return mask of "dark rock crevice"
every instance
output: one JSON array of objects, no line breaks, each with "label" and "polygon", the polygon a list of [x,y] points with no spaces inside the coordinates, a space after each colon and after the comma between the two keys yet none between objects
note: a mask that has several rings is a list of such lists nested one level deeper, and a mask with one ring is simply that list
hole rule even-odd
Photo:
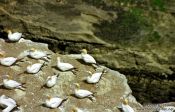
[{"label": "dark rock crevice", "polygon": [[162,103],[175,101],[175,73],[171,74],[173,75],[163,76],[162,74],[158,73],[152,73],[149,71],[140,70],[132,69],[117,69],[120,73],[125,74],[128,80],[129,85],[131,88],[133,92],[133,94],[139,102],[143,104],[150,103]]},{"label": "dark rock crevice", "polygon": [[31,34],[25,34],[25,38],[28,39],[29,39],[35,42],[47,43],[49,47],[50,50],[54,52],[58,52],[62,54],[66,54],[70,53],[68,54],[75,53],[80,53],[79,49],[80,50],[84,48],[88,49],[91,53],[93,50],[91,49],[96,48],[105,48],[106,46],[102,44],[95,43],[91,43],[83,41],[77,41],[79,42],[68,40],[52,39],[55,37],[45,36],[42,37]]}]

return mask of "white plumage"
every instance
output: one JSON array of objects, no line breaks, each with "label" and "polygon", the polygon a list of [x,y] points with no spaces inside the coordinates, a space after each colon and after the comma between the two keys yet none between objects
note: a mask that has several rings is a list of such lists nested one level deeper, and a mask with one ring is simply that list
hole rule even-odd
[{"label": "white plumage", "polygon": [[8,89],[16,89],[14,88],[19,89],[25,90],[24,89],[21,83],[18,82],[13,80],[7,79],[3,79],[3,86]]},{"label": "white plumage", "polygon": [[50,98],[46,99],[45,103],[44,103],[46,107],[53,108],[59,108],[57,107],[61,106],[62,103],[68,99],[64,99],[57,97],[52,97],[54,98]]},{"label": "white plumage", "polygon": [[29,56],[32,58],[37,59],[45,58],[46,60],[48,57],[48,53],[47,53],[43,51],[32,49],[27,52],[29,52]]},{"label": "white plumage", "polygon": [[74,92],[76,93],[74,93],[76,97],[81,98],[93,98],[93,93],[87,90],[81,89],[78,88],[80,87],[78,83],[75,84],[77,87]]},{"label": "white plumage", "polygon": [[79,89],[80,90],[75,90],[75,93],[76,97],[80,98],[91,97],[92,94],[93,96],[93,93],[87,90]]},{"label": "white plumage", "polygon": [[1,65],[8,66],[10,66],[14,64],[17,60],[17,58],[11,57],[8,57],[4,58],[0,58],[0,61]]},{"label": "white plumage", "polygon": [[81,55],[84,62],[87,63],[92,64],[96,64],[96,61],[91,55],[87,54],[87,50],[86,49],[82,49],[84,50],[80,50],[82,51]]},{"label": "white plumage", "polygon": [[9,111],[13,110],[13,107],[14,109],[17,105],[15,100],[11,98],[9,98],[4,95],[0,96],[0,106],[4,108],[6,108],[1,111],[4,112],[11,112]]},{"label": "white plumage", "polygon": [[98,72],[93,74],[91,73],[92,76],[88,76],[86,80],[87,83],[92,83],[90,84],[98,83],[103,73],[104,72]]},{"label": "white plumage", "polygon": [[125,112],[134,112],[133,108],[128,105],[122,104],[122,111]]},{"label": "white plumage", "polygon": [[57,80],[57,79],[59,75],[55,75],[51,76],[48,76],[47,81],[46,79],[46,84],[44,84],[48,87],[52,87],[56,84]]},{"label": "white plumage", "polygon": [[45,63],[35,63],[35,64],[27,66],[27,73],[35,74],[39,72],[41,68],[44,64]]},{"label": "white plumage", "polygon": [[124,99],[122,105],[121,103],[121,107],[120,107],[123,112],[134,112],[133,108],[128,105],[128,100],[126,99]]},{"label": "white plumage", "polygon": [[22,35],[23,34],[18,32],[12,33],[9,29],[8,32],[8,39],[13,42],[19,41]]},{"label": "white plumage", "polygon": [[74,69],[74,66],[68,63],[64,63],[60,61],[60,57],[57,57],[57,68],[62,71],[66,71]]}]

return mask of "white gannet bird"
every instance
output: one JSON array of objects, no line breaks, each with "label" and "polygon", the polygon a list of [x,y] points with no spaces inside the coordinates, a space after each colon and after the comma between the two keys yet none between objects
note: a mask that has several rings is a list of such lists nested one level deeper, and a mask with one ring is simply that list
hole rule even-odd
[{"label": "white gannet bird", "polygon": [[67,101],[68,98],[63,99],[59,97],[51,97],[49,96],[46,100],[44,104],[44,106],[49,107],[47,108],[52,108],[52,109],[60,107],[65,101]]},{"label": "white gannet bird", "polygon": [[26,72],[31,74],[35,74],[39,72],[41,68],[45,65],[45,62],[41,63],[37,63],[27,66],[27,68]]},{"label": "white gannet bird", "polygon": [[0,58],[0,61],[1,65],[7,66],[11,66],[19,59],[12,57],[3,57],[5,58]]},{"label": "white gannet bird", "polygon": [[157,112],[175,112],[175,107],[173,106],[166,106],[162,108]]},{"label": "white gannet bird", "polygon": [[56,74],[52,76],[48,76],[46,82],[43,87],[45,86],[50,88],[54,86],[56,84],[57,80],[57,79],[59,76],[59,74]]},{"label": "white gannet bird", "polygon": [[47,61],[49,61],[50,57],[48,56],[51,55],[51,54],[44,51],[34,49],[33,47],[32,49],[28,50],[28,56],[34,59],[43,59]]},{"label": "white gannet bird", "polygon": [[15,100],[4,95],[0,96],[0,105],[2,108],[6,108],[1,111],[3,112],[11,112],[16,106],[17,108],[17,104]]},{"label": "white gannet bird", "polygon": [[15,64],[19,61],[23,61],[21,60],[25,57],[20,58],[10,57],[5,57],[5,53],[0,52],[0,64],[6,66],[11,66]]},{"label": "white gannet bird", "polygon": [[99,82],[103,74],[107,72],[104,68],[103,71],[99,72],[97,72],[93,74],[89,71],[87,72],[90,74],[92,75],[90,76],[88,76],[86,80],[87,83],[94,84]]},{"label": "white gannet bird", "polygon": [[57,57],[57,68],[62,71],[67,71],[75,69],[76,68],[72,65],[68,63],[65,63],[60,61],[60,57]]},{"label": "white gannet bird", "polygon": [[75,87],[74,95],[78,98],[82,99],[83,98],[88,98],[93,101],[95,101],[94,93],[91,92],[87,90],[81,89],[80,90],[80,85],[77,83],[75,83],[76,89]]},{"label": "white gannet bird", "polygon": [[11,66],[17,63],[17,62],[22,60],[24,58],[18,58],[20,59],[13,57],[5,57],[5,55],[1,53],[0,54],[0,64],[6,66]]},{"label": "white gannet bird", "polygon": [[128,105],[128,101],[125,97],[121,105],[121,107],[119,107],[122,111],[123,112],[134,112],[133,108]]},{"label": "white gannet bird", "polygon": [[22,35],[23,34],[18,32],[12,33],[12,31],[11,30],[7,30],[8,36],[9,41],[14,42],[19,41],[21,39]]},{"label": "white gannet bird", "polygon": [[88,64],[96,64],[96,61],[95,60],[91,55],[87,54],[87,50],[86,49],[82,49],[81,51],[81,55],[84,62]]},{"label": "white gannet bird", "polygon": [[9,75],[6,75],[7,78],[3,79],[3,83],[0,85],[2,85],[7,89],[18,89],[25,90],[25,87],[23,85],[26,83],[20,83],[14,80],[13,81]]}]

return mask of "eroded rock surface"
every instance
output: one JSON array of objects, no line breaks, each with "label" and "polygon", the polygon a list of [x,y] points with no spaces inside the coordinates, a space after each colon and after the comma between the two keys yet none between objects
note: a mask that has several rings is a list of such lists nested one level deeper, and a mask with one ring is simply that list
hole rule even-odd
[{"label": "eroded rock surface", "polygon": [[[120,111],[116,108],[121,102],[120,98],[123,96],[126,96],[132,92],[129,86],[128,86],[126,77],[122,74],[116,71],[106,68],[108,71],[102,78],[99,83],[94,85],[92,84],[87,84],[83,81],[88,75],[86,71],[90,71],[94,72],[95,71],[93,67],[84,64],[75,59],[67,57],[66,55],[56,54],[49,50],[47,44],[36,43],[29,41],[25,40],[19,43],[6,43],[1,38],[0,43],[0,49],[6,52],[6,56],[10,56],[19,57],[19,54],[31,48],[35,48],[39,50],[43,50],[48,52],[52,54],[51,60],[47,65],[43,67],[41,71],[35,75],[29,74],[24,73],[19,75],[18,74],[26,70],[26,66],[35,63],[39,61],[27,57],[23,58],[24,62],[18,62],[19,66],[15,65],[10,67],[0,66],[0,82],[2,82],[3,75],[7,74],[11,75],[14,80],[25,83],[26,91],[22,91],[17,89],[12,90],[8,90],[0,87],[0,95],[4,94],[10,97],[15,99],[20,106],[24,112],[34,112],[32,111],[39,112],[59,112],[59,109],[49,109],[40,105],[46,100],[47,96],[59,96],[63,98],[68,98],[68,100],[64,103],[62,108],[65,112],[69,112],[72,107],[76,106],[80,108],[88,110],[90,112],[95,112],[99,111],[103,112],[107,112],[109,111],[116,112]],[[96,102],[93,102],[87,98],[83,99],[78,99],[72,96],[74,89],[74,83],[80,83],[81,88],[96,92]],[[76,75],[71,72],[61,72],[51,66],[56,66],[56,59],[57,55],[61,57],[62,61],[71,63],[79,69]],[[60,75],[55,86],[49,89],[45,88],[41,89],[41,87],[45,82],[46,78],[54,73],[59,73]],[[130,104],[133,108],[140,107],[140,105],[135,99],[132,95],[129,95],[128,100],[129,98]]]}]

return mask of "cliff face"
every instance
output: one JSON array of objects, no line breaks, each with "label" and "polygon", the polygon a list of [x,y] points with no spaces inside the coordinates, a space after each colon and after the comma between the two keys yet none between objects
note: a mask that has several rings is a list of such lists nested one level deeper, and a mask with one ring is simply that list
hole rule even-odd
[{"label": "cliff face", "polygon": [[[20,107],[21,111],[19,112],[70,112],[73,107],[77,107],[87,112],[95,112],[99,111],[104,112],[119,112],[118,107],[121,103],[121,98],[125,96],[129,99],[130,104],[134,109],[139,108],[141,109],[140,105],[130,93],[133,93],[128,85],[126,77],[122,74],[116,71],[109,69],[105,67],[97,68],[97,72],[102,70],[103,68],[107,70],[108,72],[102,76],[101,80],[96,84],[88,84],[84,81],[89,75],[87,71],[95,72],[94,68],[83,63],[75,58],[74,59],[66,55],[62,55],[57,53],[54,53],[48,49],[48,45],[46,44],[33,42],[29,40],[24,40],[19,43],[7,43],[3,41],[5,40],[0,39],[0,50],[4,50],[7,56],[19,57],[23,57],[24,51],[34,48],[40,50],[47,52],[51,55],[51,59],[37,74],[29,74],[23,73],[26,69],[27,66],[35,63],[39,63],[41,61],[25,57],[22,62],[19,62],[15,65],[10,67],[0,66],[0,73],[1,75],[0,80],[1,83],[3,79],[3,75],[11,75],[12,79],[17,81],[21,83],[25,83],[26,90],[24,91],[17,89],[10,90],[0,87],[0,94],[3,95],[3,94],[9,97],[14,99]],[[57,96],[63,98],[69,98],[61,107],[61,109],[55,108],[57,109],[50,109],[41,105],[44,103],[48,96],[54,97]],[[81,88],[81,89],[85,89],[93,92],[97,101],[93,102],[89,98],[79,99],[73,96],[75,88],[74,83],[79,83]],[[56,60],[58,56],[61,57],[61,61],[70,63],[77,68],[76,76],[71,71],[63,72],[56,70],[53,66],[57,65]],[[51,88],[41,88],[45,83],[48,76],[52,76],[54,73],[59,74],[56,85]],[[17,75],[22,72],[23,74]],[[1,107],[0,110],[1,112]]]},{"label": "cliff face", "polygon": [[[174,7],[174,1],[166,2],[162,0],[152,0],[148,1],[146,0],[140,1],[102,0],[95,1],[91,0],[54,0],[50,1],[46,0],[0,0],[0,24],[1,28],[9,28],[15,31],[20,31],[24,33],[25,37],[34,40],[48,43],[50,49],[63,53],[76,53],[82,48],[88,48],[89,53],[93,54],[98,62],[126,74],[129,80],[129,83],[134,91],[139,100],[151,102],[149,101],[160,102],[158,99],[164,99],[161,102],[168,101],[173,101],[174,99],[175,60],[175,51],[174,47],[175,37],[174,39],[175,34],[174,30],[175,26]],[[159,98],[151,99],[158,94],[159,94]],[[136,87],[137,83],[141,85],[141,87]],[[157,89],[153,91],[156,84]],[[160,85],[167,85],[164,87],[160,87]],[[160,94],[163,90],[163,94]]]}]

